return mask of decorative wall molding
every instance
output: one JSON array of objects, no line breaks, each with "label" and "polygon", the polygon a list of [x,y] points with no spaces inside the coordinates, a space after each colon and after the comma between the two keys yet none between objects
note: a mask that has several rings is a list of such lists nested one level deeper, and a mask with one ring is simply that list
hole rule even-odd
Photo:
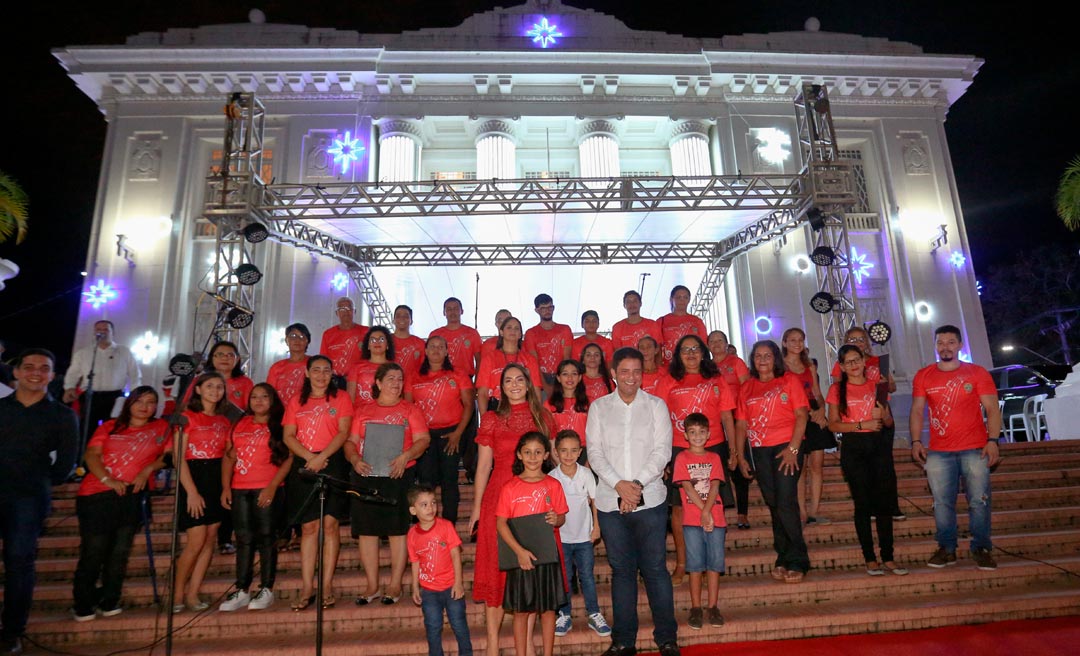
[{"label": "decorative wall molding", "polygon": [[160,175],[162,152],[162,144],[164,137],[161,132],[145,132],[143,133],[135,133],[131,138],[131,144],[128,159],[128,181],[157,181]]}]

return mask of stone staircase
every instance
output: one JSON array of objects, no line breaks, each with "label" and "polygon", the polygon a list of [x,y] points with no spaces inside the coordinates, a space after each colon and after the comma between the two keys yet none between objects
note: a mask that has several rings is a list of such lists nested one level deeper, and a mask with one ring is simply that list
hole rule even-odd
[{"label": "stone staircase", "polygon": [[[805,529],[813,569],[801,585],[777,584],[768,575],[773,559],[768,513],[755,486],[751,486],[751,530],[735,530],[733,510],[728,513],[727,574],[721,581],[721,609],[726,619],[725,627],[691,630],[684,624],[690,603],[688,583],[674,590],[681,644],[780,639],[925,628],[1011,619],[1025,619],[1080,614],[1080,442],[1061,441],[1002,445],[1004,458],[993,476],[994,537],[998,571],[979,572],[967,557],[966,539],[962,539],[959,565],[942,570],[927,569],[924,562],[934,550],[932,504],[925,478],[904,449],[895,451],[901,504],[909,519],[895,524],[896,560],[913,570],[908,577],[867,577],[851,518],[852,506],[835,455],[827,455],[821,516],[832,518],[833,524]],[[39,544],[38,585],[28,634],[36,643],[74,654],[103,654],[148,645],[164,636],[165,616],[154,607],[144,535],[137,536],[124,589],[124,614],[78,624],[70,618],[71,582],[78,551],[77,521],[74,516],[74,485],[56,490],[53,513]],[[288,605],[299,593],[299,553],[280,554],[275,606],[263,611],[217,612],[215,602],[207,612],[177,614],[174,654],[288,655],[314,654],[315,612],[292,613]],[[361,589],[357,549],[343,526],[343,549],[334,586],[339,605],[324,612],[324,654],[427,654],[421,611],[405,597],[395,606],[354,607],[351,600]],[[164,596],[172,496],[153,498],[152,538],[159,590]],[[611,642],[586,628],[580,595],[575,597],[575,629],[555,642],[557,654],[599,654]],[[204,589],[204,598],[218,603],[229,591],[234,577],[234,557],[215,555]],[[596,575],[601,606],[610,622],[610,573],[602,543],[597,546]],[[486,649],[482,606],[468,604],[474,650]],[[652,649],[650,613],[643,592],[638,603],[641,626],[638,649]],[[472,502],[471,488],[463,484],[461,534]],[[464,545],[468,594],[475,547]],[[511,630],[505,625],[499,647],[512,651]],[[451,631],[444,630],[444,647],[449,654],[457,650]],[[388,578],[388,550],[382,549],[383,582]],[[966,526],[966,506],[961,498],[959,509],[962,534]],[[675,564],[669,537],[669,567]]]}]

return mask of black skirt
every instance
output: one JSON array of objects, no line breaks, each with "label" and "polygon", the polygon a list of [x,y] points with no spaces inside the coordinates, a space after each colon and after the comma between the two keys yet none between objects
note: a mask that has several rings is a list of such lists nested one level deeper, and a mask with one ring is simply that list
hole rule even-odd
[{"label": "black skirt", "polygon": [[352,498],[351,513],[352,536],[356,538],[363,536],[406,536],[411,524],[411,520],[406,494],[414,479],[415,467],[407,468],[401,478],[361,476],[354,471],[350,475],[351,482],[358,487],[376,491],[380,496],[397,502],[393,504],[379,503]]},{"label": "black skirt", "polygon": [[837,443],[834,433],[825,428],[821,427],[812,421],[808,421],[805,432],[804,440],[801,447],[804,452],[810,452],[837,448]]},{"label": "black skirt", "polygon": [[[288,525],[299,525],[319,520],[319,500],[314,479],[302,478],[298,472],[307,465],[302,458],[294,456],[290,471],[285,480],[286,518]],[[325,505],[325,513],[342,521],[349,516],[349,503],[344,491],[331,484],[327,489]],[[328,458],[327,467],[321,472],[339,480],[347,480],[348,463],[340,449]]]},{"label": "black skirt", "polygon": [[506,572],[506,583],[504,591],[503,609],[512,612],[536,612],[555,611],[566,603],[567,599],[561,562],[536,565],[532,570],[513,569]]},{"label": "black skirt", "polygon": [[193,527],[213,525],[221,522],[226,515],[221,503],[222,484],[221,479],[221,458],[207,459],[186,460],[186,465],[196,489],[203,498],[205,506],[202,516],[198,518],[192,517],[187,508],[188,495],[183,485],[178,485],[178,491],[180,495],[178,530],[185,531]]}]

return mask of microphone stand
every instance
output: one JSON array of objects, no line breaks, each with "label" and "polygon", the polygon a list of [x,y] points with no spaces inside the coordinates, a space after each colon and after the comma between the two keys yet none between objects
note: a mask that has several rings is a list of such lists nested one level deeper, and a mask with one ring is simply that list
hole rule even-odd
[{"label": "microphone stand", "polygon": [[[85,450],[90,434],[93,429],[90,425],[92,413],[92,406],[94,390],[94,383],[96,363],[96,357],[101,339],[95,335],[95,340],[92,350],[91,361],[89,371],[86,377],[86,388],[83,393],[83,403],[85,407],[81,407],[82,421],[80,440],[78,451],[79,462],[82,463]],[[79,468],[85,472],[85,468],[81,463]]]},{"label": "microphone stand", "polygon": [[[172,447],[173,463],[176,473],[174,488],[174,503],[172,513],[172,519],[170,547],[170,567],[167,579],[165,604],[167,613],[165,644],[165,650],[166,656],[171,656],[173,643],[173,636],[174,612],[173,603],[176,572],[175,569],[179,537],[178,532],[178,520],[181,512],[179,494],[180,479],[179,472],[181,464],[180,459],[185,456],[180,450],[181,439],[175,438]],[[174,411],[170,417],[167,431],[175,435],[176,430],[180,425],[180,420],[185,407],[183,402],[187,389],[194,377],[194,373],[178,376],[179,382]]]}]

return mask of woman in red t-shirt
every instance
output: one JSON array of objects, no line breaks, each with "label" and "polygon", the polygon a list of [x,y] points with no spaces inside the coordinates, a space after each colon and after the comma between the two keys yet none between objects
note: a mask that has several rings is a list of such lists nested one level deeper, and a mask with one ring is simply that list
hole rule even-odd
[{"label": "woman in red t-shirt", "polygon": [[357,407],[363,404],[372,402],[374,397],[372,391],[375,379],[375,373],[379,366],[385,363],[394,361],[395,353],[392,335],[388,328],[381,326],[372,326],[364,338],[361,347],[362,360],[352,367],[347,375],[349,396]]},{"label": "woman in red t-shirt", "polygon": [[590,403],[582,377],[584,368],[580,361],[569,359],[558,363],[556,379],[559,384],[555,386],[551,395],[544,403],[545,408],[551,412],[558,431],[569,429],[575,431],[580,438],[582,449],[578,462],[584,465],[587,461],[585,448],[586,444],[585,426],[586,428],[588,410]]},{"label": "woman in red t-shirt", "polygon": [[[750,377],[749,371],[744,361],[736,354],[729,352],[729,344],[727,335],[723,331],[715,330],[708,334],[708,347],[714,361],[721,376],[728,385],[733,398],[737,399],[740,386]],[[749,480],[742,475],[737,467],[727,472],[729,476],[737,510],[737,527],[741,530],[747,530],[751,528],[748,516]],[[729,443],[729,448],[733,448],[733,444]]]},{"label": "woman in red t-shirt", "polygon": [[[797,489],[803,458],[801,451],[809,405],[799,380],[785,373],[781,351],[775,342],[767,340],[755,343],[751,351],[751,377],[741,386],[736,412],[736,447],[731,456],[729,466],[739,465],[744,476],[750,477],[753,465],[765,504],[769,507],[777,556],[772,574],[774,579],[790,583],[801,583],[810,566],[798,505]],[[751,448],[751,460],[741,457],[748,442]]]},{"label": "woman in red t-shirt", "polygon": [[[372,391],[375,400],[356,409],[349,438],[344,447],[345,457],[353,467],[350,477],[355,486],[371,489],[381,497],[396,500],[396,505],[374,503],[362,500],[353,500],[351,518],[352,536],[359,539],[359,554],[366,580],[365,590],[356,599],[357,605],[367,605],[380,596],[384,605],[394,604],[400,599],[407,560],[407,535],[411,522],[406,494],[414,479],[416,459],[423,454],[430,442],[427,424],[421,410],[403,398],[404,371],[397,363],[389,362],[378,366]],[[402,425],[405,429],[401,453],[390,461],[387,475],[372,475],[373,467],[365,458],[365,442],[368,426],[374,424]],[[379,594],[379,536],[388,536],[391,560],[391,575],[384,594]]]},{"label": "woman in red t-shirt", "polygon": [[599,344],[591,343],[584,347],[580,355],[580,360],[584,365],[585,371],[582,379],[586,389],[586,395],[590,402],[611,393],[614,388],[609,368],[602,348]]},{"label": "woman in red t-shirt", "polygon": [[476,384],[479,412],[481,418],[492,407],[498,404],[500,397],[500,387],[501,375],[506,366],[512,363],[518,363],[526,370],[533,384],[541,389],[542,383],[539,364],[534,356],[523,351],[523,331],[521,321],[515,317],[511,316],[503,320],[495,349],[482,354],[479,368],[476,378]]},{"label": "woman in red t-shirt", "polygon": [[283,405],[287,404],[299,393],[304,381],[308,357],[307,352],[311,337],[309,329],[303,323],[294,323],[285,328],[285,337],[289,352],[288,357],[272,364],[268,372],[266,380],[275,390]]},{"label": "woman in red t-shirt", "polygon": [[691,295],[689,289],[682,285],[677,285],[671,291],[669,299],[671,309],[670,313],[661,317],[657,320],[662,336],[662,356],[664,366],[668,365],[674,358],[678,340],[687,335],[695,335],[704,342],[707,332],[704,322],[698,317],[688,312]]},{"label": "woman in red t-shirt", "polygon": [[[236,539],[236,588],[221,604],[220,611],[234,611],[246,606],[250,609],[264,609],[274,602],[273,588],[277,567],[277,550],[274,542],[277,532],[275,519],[283,497],[281,487],[291,467],[292,456],[284,442],[282,425],[285,409],[273,386],[268,383],[259,383],[252,389],[246,414],[233,429],[231,442],[222,461],[222,506],[231,511]],[[260,559],[260,590],[253,597],[248,593],[253,579],[254,556],[257,548]]]},{"label": "woman in red t-shirt", "polygon": [[518,440],[526,433],[537,430],[546,436],[555,435],[555,420],[543,406],[531,373],[522,364],[510,363],[501,373],[501,395],[497,409],[483,415],[476,441],[478,448],[478,461],[474,485],[474,506],[469,522],[470,531],[476,526],[477,545],[474,569],[473,592],[475,602],[485,603],[488,644],[497,645],[499,630],[504,615],[503,606],[506,573],[499,570],[498,565],[496,530],[496,507],[503,486],[513,478],[512,467]]},{"label": "woman in red t-shirt", "polygon": [[226,397],[226,379],[218,372],[203,373],[196,379],[193,392],[183,415],[187,422],[180,432],[179,444],[183,457],[178,465],[180,486],[178,488],[180,512],[178,529],[186,532],[187,540],[184,548],[176,563],[176,577],[174,587],[174,612],[181,612],[185,606],[192,611],[203,611],[209,605],[199,599],[199,591],[210,563],[221,522],[225,514],[220,502],[222,488],[221,463],[232,426],[224,413],[229,403]]},{"label": "woman in red t-shirt", "polygon": [[462,436],[474,415],[475,392],[472,383],[467,375],[455,369],[448,358],[448,344],[443,336],[435,335],[428,338],[423,359],[413,380],[408,381],[404,398],[418,406],[424,414],[431,440],[429,446],[417,462],[417,481],[441,488],[442,517],[452,523],[457,521],[460,496],[458,478],[461,450],[460,445]]},{"label": "woman in red t-shirt", "polygon": [[[892,440],[881,429],[894,423],[888,406],[877,401],[876,384],[868,380],[863,352],[857,345],[843,345],[838,352],[838,361],[841,366],[840,381],[831,385],[827,398],[830,430],[842,433],[841,467],[854,503],[854,523],[868,572],[872,576],[883,575],[886,571],[902,576],[908,571],[894,563],[892,504],[897,492],[895,481],[887,476],[888,461],[892,461]],[[871,516],[875,516],[881,556],[881,565],[877,559],[871,527]]]},{"label": "woman in red t-shirt", "polygon": [[[333,363],[328,356],[314,355],[308,362],[305,382],[299,395],[288,404],[283,422],[283,440],[294,456],[290,471],[286,478],[286,495],[287,515],[289,521],[301,524],[301,565],[302,583],[301,594],[292,607],[295,611],[304,610],[316,602],[315,571],[318,558],[319,501],[314,481],[300,475],[302,469],[319,472],[341,479],[346,477],[348,468],[341,449],[348,436],[353,414],[353,405],[347,394],[334,384]],[[327,490],[323,523],[324,532],[322,581],[326,595],[322,601],[324,606],[333,605],[332,583],[340,548],[339,521],[348,516],[349,505],[344,493],[331,485]]]},{"label": "woman in red t-shirt", "polygon": [[661,361],[659,344],[652,336],[646,335],[641,337],[636,346],[643,356],[643,365],[641,390],[654,395],[658,395],[658,390],[668,376],[666,370],[660,367]]},{"label": "woman in red t-shirt", "polygon": [[[151,486],[153,473],[164,466],[164,455],[171,446],[167,421],[154,418],[158,402],[157,392],[151,386],[139,386],[130,392],[117,419],[104,422],[96,431],[87,445],[85,459],[88,472],[77,491],[76,506],[80,535],[79,558],[74,577],[74,616],[79,621],[94,619],[96,608],[105,618],[121,613],[120,599],[127,563],[134,537],[142,523],[141,504]],[[99,591],[96,586],[99,577],[102,585]]]},{"label": "woman in red t-shirt", "polygon": [[254,385],[253,381],[244,374],[236,345],[229,341],[220,341],[213,346],[207,358],[214,370],[224,376],[226,387],[226,398],[236,409],[223,413],[230,417],[230,421],[236,421],[247,406],[249,394]]}]

